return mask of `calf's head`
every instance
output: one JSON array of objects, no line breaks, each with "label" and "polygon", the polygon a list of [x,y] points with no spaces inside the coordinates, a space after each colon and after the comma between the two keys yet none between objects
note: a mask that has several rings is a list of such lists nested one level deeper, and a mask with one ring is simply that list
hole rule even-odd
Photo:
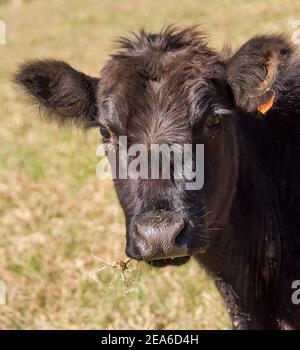
[{"label": "calf's head", "polygon": [[[232,56],[226,57],[209,49],[199,33],[194,28],[180,31],[169,29],[159,34],[147,34],[142,31],[133,40],[125,39],[120,40],[120,51],[112,57],[102,71],[100,78],[93,78],[75,70],[66,63],[52,60],[34,61],[22,65],[14,78],[37,102],[48,110],[49,117],[64,123],[73,123],[85,126],[94,125],[100,128],[104,144],[112,146],[116,155],[120,154],[119,136],[127,136],[127,147],[137,144],[145,145],[148,161],[153,145],[176,145],[169,159],[170,178],[162,177],[163,158],[158,161],[158,178],[121,178],[116,175],[115,187],[126,218],[127,240],[127,254],[136,259],[149,261],[158,266],[184,263],[190,256],[204,252],[208,248],[210,240],[222,234],[222,228],[226,226],[238,176],[239,160],[237,118],[246,113],[265,113],[276,98],[278,77],[292,50],[285,40],[277,36],[266,36],[254,38],[245,44]],[[197,144],[204,145],[204,162],[205,176],[204,185],[199,187],[187,186],[186,172],[181,178],[174,176],[174,163],[179,151],[187,144],[191,145],[189,159],[191,166],[190,171],[197,170]],[[135,154],[126,158],[135,159]]]}]

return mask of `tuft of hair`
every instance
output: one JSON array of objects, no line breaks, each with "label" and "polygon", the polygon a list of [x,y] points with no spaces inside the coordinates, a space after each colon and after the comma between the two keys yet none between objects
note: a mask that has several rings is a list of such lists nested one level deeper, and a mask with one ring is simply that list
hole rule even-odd
[{"label": "tuft of hair", "polygon": [[149,49],[163,53],[165,52],[181,50],[187,48],[196,48],[205,52],[210,52],[210,50],[207,46],[207,36],[203,31],[198,30],[199,26],[192,26],[182,29],[173,25],[169,25],[159,33],[148,33],[143,29],[140,30],[138,34],[132,33],[132,38],[122,37],[116,41],[120,50],[119,55],[133,56]]}]

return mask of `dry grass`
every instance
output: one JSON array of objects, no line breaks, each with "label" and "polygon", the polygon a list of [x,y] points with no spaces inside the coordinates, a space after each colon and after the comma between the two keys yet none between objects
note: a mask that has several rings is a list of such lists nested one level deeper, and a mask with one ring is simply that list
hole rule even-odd
[{"label": "dry grass", "polygon": [[[211,42],[219,48],[225,40],[240,43],[251,35],[260,32],[280,31],[291,32],[289,20],[300,18],[300,7],[297,0],[273,1],[204,1],[190,0],[180,1],[138,0],[120,1],[102,0],[42,1],[0,0],[0,20],[5,20],[7,27],[7,45],[0,45],[1,64],[0,71],[1,96],[0,137],[0,279],[6,282],[8,304],[0,307],[0,328],[4,329],[121,328],[228,328],[229,324],[221,299],[212,283],[194,262],[180,268],[152,269],[144,265],[130,267],[133,271],[124,270],[124,264],[114,263],[96,274],[97,283],[90,277],[90,273],[106,266],[107,262],[124,260],[124,231],[123,218],[111,183],[97,180],[95,174],[97,159],[95,152],[100,138],[95,130],[85,135],[78,131],[59,131],[56,126],[43,123],[37,116],[37,110],[24,107],[19,94],[8,81],[9,76],[16,68],[17,63],[29,57],[55,57],[68,61],[77,68],[91,74],[97,74],[113,50],[112,38],[143,26],[152,30],[157,30],[167,23],[191,24],[200,23],[211,32]],[[106,262],[97,261],[94,257],[99,257]]]}]

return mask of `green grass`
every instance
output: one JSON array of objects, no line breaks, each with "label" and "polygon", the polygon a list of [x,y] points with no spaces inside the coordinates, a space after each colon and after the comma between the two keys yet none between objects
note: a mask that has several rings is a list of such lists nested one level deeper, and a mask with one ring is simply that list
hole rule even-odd
[{"label": "green grass", "polygon": [[95,170],[98,159],[95,153],[100,140],[97,130],[85,134],[76,130],[60,130],[55,125],[42,122],[36,109],[26,106],[20,92],[9,82],[9,78],[20,62],[31,57],[52,57],[65,60],[78,69],[96,76],[114,50],[113,39],[142,27],[152,31],[157,31],[166,24],[175,23],[181,25],[200,24],[210,35],[212,47],[221,48],[226,41],[238,45],[251,36],[260,33],[283,31],[291,36],[290,20],[300,18],[300,7],[298,0],[243,1],[209,1],[187,0],[183,1],[167,0],[163,2],[156,0],[74,0],[70,1],[2,0],[0,4],[0,20],[5,20],[7,27],[7,45],[0,45],[0,107],[0,277],[7,285],[7,306],[0,306],[0,328],[4,329],[121,328],[175,328],[225,329],[231,326],[221,299],[212,282],[194,262],[179,268],[168,267],[158,270],[141,265],[141,278],[133,292],[124,295],[120,278],[110,287],[111,279],[118,270],[114,268],[113,273],[107,268],[98,274],[98,279],[103,285],[96,283],[88,274],[104,264],[92,258],[91,249],[96,256],[109,261],[117,261],[124,258],[125,233],[123,216],[111,182],[97,180]]}]

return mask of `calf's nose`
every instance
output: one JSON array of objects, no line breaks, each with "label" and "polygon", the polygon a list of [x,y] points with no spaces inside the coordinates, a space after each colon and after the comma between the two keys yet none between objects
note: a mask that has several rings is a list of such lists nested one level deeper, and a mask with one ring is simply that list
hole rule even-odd
[{"label": "calf's nose", "polygon": [[172,213],[160,213],[151,217],[148,216],[141,219],[136,223],[135,232],[135,243],[143,260],[151,260],[177,257],[186,255],[186,239],[184,229],[184,221],[181,217],[177,217]]}]

